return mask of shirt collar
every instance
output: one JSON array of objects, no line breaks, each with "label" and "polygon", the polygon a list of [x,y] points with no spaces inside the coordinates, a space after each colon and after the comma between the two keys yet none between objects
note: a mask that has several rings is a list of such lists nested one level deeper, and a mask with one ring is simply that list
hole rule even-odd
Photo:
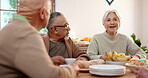
[{"label": "shirt collar", "polygon": [[14,14],[13,19],[18,19],[23,21],[29,24],[29,22],[24,16],[16,14]]},{"label": "shirt collar", "polygon": [[113,36],[108,34],[106,30],[104,33],[108,36],[113,37],[115,37],[119,34],[118,33],[117,31],[116,35]]},{"label": "shirt collar", "polygon": [[106,37],[107,37],[112,40],[116,39],[118,36],[118,31],[115,36],[113,36],[109,35],[106,31],[104,33]]}]

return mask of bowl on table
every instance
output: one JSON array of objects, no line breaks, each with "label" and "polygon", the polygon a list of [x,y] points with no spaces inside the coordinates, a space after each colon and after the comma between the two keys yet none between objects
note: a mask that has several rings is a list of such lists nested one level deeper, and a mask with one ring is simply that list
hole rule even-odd
[{"label": "bowl on table", "polygon": [[138,66],[130,64],[131,63],[126,63],[125,66],[132,72],[134,72],[136,67],[148,67],[148,64],[142,66]]},{"label": "bowl on table", "polygon": [[64,65],[60,65],[60,67],[68,67],[70,65],[65,64]]},{"label": "bowl on table", "polygon": [[76,59],[74,58],[65,58],[66,64],[70,64],[76,61]]}]

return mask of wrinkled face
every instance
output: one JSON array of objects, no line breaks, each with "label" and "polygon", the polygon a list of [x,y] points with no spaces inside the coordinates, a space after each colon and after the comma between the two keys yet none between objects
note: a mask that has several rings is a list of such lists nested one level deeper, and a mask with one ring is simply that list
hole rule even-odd
[{"label": "wrinkled face", "polygon": [[53,27],[54,27],[56,32],[57,32],[58,37],[61,39],[63,39],[68,36],[70,30],[69,25],[66,19],[63,15],[56,17],[55,21],[54,22]]},{"label": "wrinkled face", "polygon": [[104,22],[104,25],[106,29],[108,34],[116,33],[119,27],[120,23],[120,21],[116,14],[112,12],[113,13],[109,13]]}]

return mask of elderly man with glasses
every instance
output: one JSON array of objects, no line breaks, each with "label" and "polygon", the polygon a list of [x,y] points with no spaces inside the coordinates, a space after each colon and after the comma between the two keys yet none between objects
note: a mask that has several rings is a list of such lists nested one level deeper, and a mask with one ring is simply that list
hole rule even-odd
[{"label": "elderly man with glasses", "polygon": [[90,60],[90,57],[84,52],[80,50],[78,46],[74,43],[68,35],[70,30],[69,24],[68,23],[66,19],[62,13],[58,12],[55,12],[51,13],[48,25],[47,27],[48,31],[48,35],[44,36],[43,39],[45,43],[45,45],[49,55],[52,57],[52,60],[56,66],[57,65],[65,64],[65,58],[76,58],[78,60]]}]

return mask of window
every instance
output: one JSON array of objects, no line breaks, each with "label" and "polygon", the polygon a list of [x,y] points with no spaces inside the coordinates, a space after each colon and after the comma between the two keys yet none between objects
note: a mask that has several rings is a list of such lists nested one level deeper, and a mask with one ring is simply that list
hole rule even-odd
[{"label": "window", "polygon": [[[1,29],[11,20],[13,15],[16,13],[17,13],[17,11],[19,7],[20,0],[0,0],[0,5],[1,3],[0,8],[0,29]],[[52,12],[55,11],[55,0],[51,0],[52,2],[52,11],[51,9]],[[40,31],[38,32],[43,32],[44,33],[48,31],[46,30],[48,29],[44,28]]]},{"label": "window", "polygon": [[1,23],[0,29],[1,29],[11,20],[13,15],[16,13],[17,13],[17,11],[19,7],[19,0],[1,0],[0,4],[1,2],[0,11],[0,25]]}]

